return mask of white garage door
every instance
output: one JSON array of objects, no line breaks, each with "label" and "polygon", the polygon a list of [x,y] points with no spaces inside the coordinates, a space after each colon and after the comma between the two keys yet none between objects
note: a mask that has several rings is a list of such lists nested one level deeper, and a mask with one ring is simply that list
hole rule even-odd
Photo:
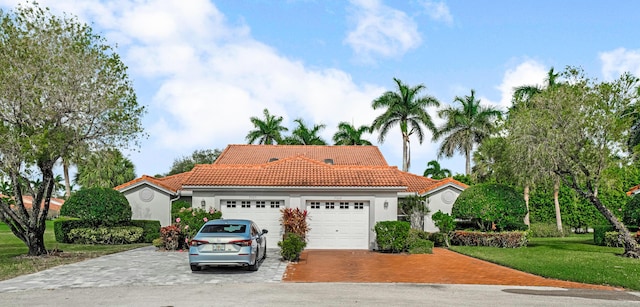
[{"label": "white garage door", "polygon": [[282,227],[279,220],[281,215],[280,208],[284,208],[284,201],[262,201],[222,200],[221,205],[222,219],[246,219],[254,221],[260,228],[269,230],[266,236],[267,240],[267,246],[270,248],[277,248],[277,242],[281,240],[282,236]]},{"label": "white garage door", "polygon": [[366,202],[341,202],[307,201],[307,208],[309,215],[309,226],[311,229],[308,235],[308,244],[306,248],[311,249],[369,249],[369,204]]}]

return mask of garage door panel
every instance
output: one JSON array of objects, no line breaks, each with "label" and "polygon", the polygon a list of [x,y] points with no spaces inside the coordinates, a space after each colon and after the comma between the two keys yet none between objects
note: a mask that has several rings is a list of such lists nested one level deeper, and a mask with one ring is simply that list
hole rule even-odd
[{"label": "garage door panel", "polygon": [[284,207],[284,201],[221,201],[221,207],[222,217],[225,219],[246,219],[254,221],[260,228],[269,230],[266,235],[267,241],[267,246],[270,248],[277,248],[277,242],[281,240],[282,236],[282,227],[279,220],[281,215],[280,208]]},{"label": "garage door panel", "polygon": [[309,212],[309,222],[310,230],[308,236],[308,243],[307,248],[312,249],[369,249],[369,205],[362,202],[312,202],[307,202],[307,209]]}]

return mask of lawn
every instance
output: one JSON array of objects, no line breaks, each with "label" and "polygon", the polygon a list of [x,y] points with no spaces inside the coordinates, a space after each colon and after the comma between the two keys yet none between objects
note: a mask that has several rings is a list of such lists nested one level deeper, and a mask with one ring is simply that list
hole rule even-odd
[{"label": "lawn", "polygon": [[593,234],[575,235],[563,238],[532,238],[526,248],[509,249],[486,247],[452,246],[450,250],[537,275],[556,279],[602,285],[607,285],[636,290],[640,290],[640,260],[620,257],[624,249],[599,246],[593,244]]},{"label": "lawn", "polygon": [[64,251],[55,255],[36,257],[26,257],[28,250],[25,244],[10,231],[7,225],[0,223],[0,280],[4,280],[18,276],[32,273],[47,269],[55,266],[77,262],[91,258],[132,249],[148,245],[150,244],[110,245],[86,245],[57,243],[54,237],[52,221],[47,221],[45,235],[45,245],[48,250],[56,249]]}]

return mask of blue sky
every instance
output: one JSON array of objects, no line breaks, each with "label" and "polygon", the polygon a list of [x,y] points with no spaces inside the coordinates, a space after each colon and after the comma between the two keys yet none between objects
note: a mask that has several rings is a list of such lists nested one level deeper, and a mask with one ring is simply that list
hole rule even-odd
[{"label": "blue sky", "polygon": [[[120,0],[100,1],[40,0],[41,5],[48,6],[55,12],[68,12],[77,16],[114,44],[127,65],[141,104],[149,109],[143,121],[149,137],[139,149],[126,152],[135,165],[137,176],[166,173],[175,159],[201,149],[223,148],[230,144],[246,143],[245,136],[252,127],[248,117],[261,115],[264,108],[285,118],[285,125],[291,128],[293,120],[300,117],[310,124],[321,123],[327,126],[322,135],[329,142],[340,120],[360,125],[368,124],[381,112],[370,109],[371,101],[394,86],[392,78],[396,77],[410,85],[425,84],[428,94],[435,96],[444,105],[451,104],[455,96],[467,95],[473,88],[484,103],[504,109],[508,107],[513,87],[526,84],[541,84],[549,68],[563,69],[567,65],[583,67],[588,75],[604,80],[614,78],[626,70],[640,76],[640,42],[638,38],[640,1],[546,1],[429,1],[425,0],[391,1],[360,0],[348,1],[189,0],[185,1]],[[412,138],[410,172],[422,174],[428,161],[437,159],[438,142],[432,142],[430,133],[423,144]],[[394,128],[383,144],[377,143],[377,134],[367,136],[382,152],[390,165],[401,166],[401,146],[399,128]],[[464,158],[458,156],[438,159],[442,165],[456,173],[464,173]],[[21,1],[0,0],[0,8],[11,8]],[[432,108],[431,113],[436,123],[442,123]]]}]

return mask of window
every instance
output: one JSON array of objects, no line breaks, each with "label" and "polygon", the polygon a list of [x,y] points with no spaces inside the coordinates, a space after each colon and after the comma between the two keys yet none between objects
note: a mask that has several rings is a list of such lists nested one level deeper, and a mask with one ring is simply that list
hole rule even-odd
[{"label": "window", "polygon": [[241,207],[244,208],[249,208],[251,207],[250,202],[251,201],[242,201],[241,203]]},{"label": "window", "polygon": [[246,225],[238,224],[219,225],[213,224],[215,225],[207,225],[203,228],[201,232],[204,233],[245,233],[247,228]]},{"label": "window", "polygon": [[236,201],[226,201],[226,207],[229,208],[235,208],[236,206]]},{"label": "window", "polygon": [[280,206],[280,201],[271,201],[270,203],[270,207],[273,208],[279,208]]},{"label": "window", "polygon": [[364,209],[364,203],[362,202],[355,202],[354,205],[354,209],[359,210]]},{"label": "window", "polygon": [[257,201],[255,202],[256,204],[256,208],[265,208],[265,201]]},{"label": "window", "polygon": [[326,202],[325,205],[325,209],[334,209],[335,207],[335,206],[334,202]]},{"label": "window", "polygon": [[339,204],[339,208],[342,209],[348,209],[349,207],[349,203],[347,202],[340,202]]},{"label": "window", "polygon": [[310,208],[313,209],[320,209],[320,202],[310,202]]}]

